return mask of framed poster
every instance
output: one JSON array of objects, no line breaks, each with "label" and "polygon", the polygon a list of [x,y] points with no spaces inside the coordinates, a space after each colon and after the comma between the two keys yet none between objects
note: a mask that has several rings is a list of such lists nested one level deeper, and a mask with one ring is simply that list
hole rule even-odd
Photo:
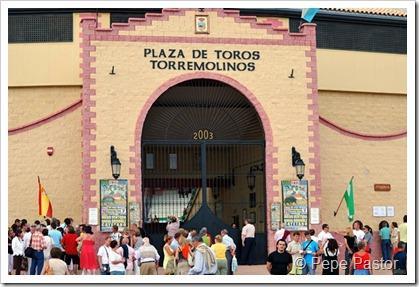
[{"label": "framed poster", "polygon": [[112,226],[116,225],[123,228],[127,227],[128,223],[127,203],[128,180],[122,179],[116,180],[104,179],[100,179],[100,230],[105,232],[109,232],[112,230]]},{"label": "framed poster", "polygon": [[309,226],[308,203],[308,180],[284,180],[280,182],[282,186],[283,204],[283,221],[285,225],[285,228],[291,231],[297,231],[308,230]]}]

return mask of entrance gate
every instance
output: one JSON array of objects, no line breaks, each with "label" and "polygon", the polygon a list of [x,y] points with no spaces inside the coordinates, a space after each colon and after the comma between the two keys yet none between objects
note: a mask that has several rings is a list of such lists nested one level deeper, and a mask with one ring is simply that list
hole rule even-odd
[{"label": "entrance gate", "polygon": [[[225,227],[240,247],[240,232],[244,218],[250,218],[254,222],[256,229],[255,263],[264,264],[266,259],[266,197],[265,188],[263,131],[256,113],[244,97],[232,88],[220,82],[205,80],[196,80],[183,83],[168,90],[155,103],[147,116],[144,128],[142,142],[142,162],[143,220],[146,231],[152,238],[153,243],[160,252],[163,245],[163,236],[166,232],[168,216],[173,215],[178,217],[183,228],[199,230],[206,226],[213,239]],[[188,96],[188,91],[198,95],[193,103]],[[222,98],[213,92],[222,92]],[[238,229],[232,228],[233,222]]]}]

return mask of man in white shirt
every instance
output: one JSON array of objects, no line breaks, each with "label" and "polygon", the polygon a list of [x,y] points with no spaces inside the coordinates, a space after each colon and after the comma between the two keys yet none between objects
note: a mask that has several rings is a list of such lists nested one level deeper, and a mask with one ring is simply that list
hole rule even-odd
[{"label": "man in white shirt", "polygon": [[232,263],[232,259],[235,253],[236,246],[233,239],[228,235],[228,231],[225,229],[221,230],[222,242],[227,247],[226,251],[227,265],[227,275],[233,275],[233,273],[231,269]]},{"label": "man in white shirt", "polygon": [[110,275],[109,256],[109,255],[111,251],[110,245],[111,239],[109,235],[105,237],[105,241],[103,245],[99,248],[97,255],[98,259],[98,261],[101,267],[100,269],[101,275]]},{"label": "man in white shirt", "polygon": [[242,235],[241,233],[243,247],[242,252],[242,263],[245,264],[249,265],[253,265],[254,260],[253,259],[253,250],[255,246],[255,225],[251,224],[249,219],[245,219],[244,222],[245,225],[242,230]]},{"label": "man in white shirt", "polygon": [[324,246],[328,239],[332,239],[333,237],[331,233],[329,231],[329,225],[327,224],[323,224],[322,226],[322,230],[318,235],[318,240],[319,246]]}]

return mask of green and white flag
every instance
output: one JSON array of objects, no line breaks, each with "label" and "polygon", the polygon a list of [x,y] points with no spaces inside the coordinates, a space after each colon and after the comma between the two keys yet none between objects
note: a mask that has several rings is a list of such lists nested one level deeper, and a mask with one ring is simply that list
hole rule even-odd
[{"label": "green and white flag", "polygon": [[351,223],[354,219],[355,209],[354,197],[353,177],[348,184],[347,188],[345,192],[344,197],[347,206],[348,214],[348,219]]}]

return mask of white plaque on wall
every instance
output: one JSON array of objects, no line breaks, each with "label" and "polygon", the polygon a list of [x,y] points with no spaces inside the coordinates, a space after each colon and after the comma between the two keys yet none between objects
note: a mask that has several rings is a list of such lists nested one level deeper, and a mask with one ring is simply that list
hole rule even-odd
[{"label": "white plaque on wall", "polygon": [[395,210],[394,206],[387,206],[387,216],[392,217],[394,217],[395,211]]},{"label": "white plaque on wall", "polygon": [[310,223],[313,224],[318,224],[320,223],[320,219],[319,208],[310,208]]},{"label": "white plaque on wall", "polygon": [[91,225],[98,225],[98,208],[89,208],[89,217],[88,224]]},{"label": "white plaque on wall", "polygon": [[385,217],[386,215],[386,208],[387,210],[386,206],[373,206],[373,216],[376,217]]}]

